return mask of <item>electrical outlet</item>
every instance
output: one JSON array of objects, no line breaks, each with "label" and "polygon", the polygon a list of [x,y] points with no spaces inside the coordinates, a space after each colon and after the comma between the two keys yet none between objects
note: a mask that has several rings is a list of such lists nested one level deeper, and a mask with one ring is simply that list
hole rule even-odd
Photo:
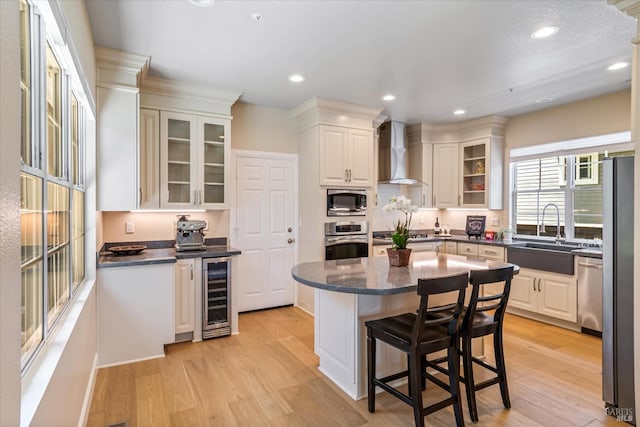
[{"label": "electrical outlet", "polygon": [[125,224],[125,233],[128,234],[133,234],[135,229],[133,221],[126,221]]},{"label": "electrical outlet", "polygon": [[491,226],[498,227],[500,224],[500,219],[498,218],[492,218],[491,221]]}]

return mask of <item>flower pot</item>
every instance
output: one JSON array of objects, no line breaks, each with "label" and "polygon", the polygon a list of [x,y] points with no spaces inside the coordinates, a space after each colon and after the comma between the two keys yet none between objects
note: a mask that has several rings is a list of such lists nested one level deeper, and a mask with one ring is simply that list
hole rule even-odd
[{"label": "flower pot", "polygon": [[410,256],[412,250],[408,248],[402,249],[394,249],[388,248],[387,251],[390,266],[407,266],[409,263]]}]

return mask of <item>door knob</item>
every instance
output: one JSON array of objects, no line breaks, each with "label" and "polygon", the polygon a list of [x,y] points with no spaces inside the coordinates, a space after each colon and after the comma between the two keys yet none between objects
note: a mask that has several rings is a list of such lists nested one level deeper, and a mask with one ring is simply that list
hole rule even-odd
[{"label": "door knob", "polygon": [[287,240],[288,243],[291,244],[295,242],[295,240],[290,238],[290,239]]},{"label": "door knob", "polygon": [[287,231],[290,232],[292,232],[292,228],[290,227],[288,227]]}]

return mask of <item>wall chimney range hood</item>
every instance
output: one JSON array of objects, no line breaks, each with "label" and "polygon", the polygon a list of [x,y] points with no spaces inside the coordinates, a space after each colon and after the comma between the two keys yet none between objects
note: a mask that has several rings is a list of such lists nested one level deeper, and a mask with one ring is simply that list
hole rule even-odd
[{"label": "wall chimney range hood", "polygon": [[406,133],[406,124],[398,121],[387,121],[380,125],[378,129],[379,139],[379,160],[378,179],[380,183],[399,184],[413,185],[417,183],[417,181],[408,177],[408,145]]}]

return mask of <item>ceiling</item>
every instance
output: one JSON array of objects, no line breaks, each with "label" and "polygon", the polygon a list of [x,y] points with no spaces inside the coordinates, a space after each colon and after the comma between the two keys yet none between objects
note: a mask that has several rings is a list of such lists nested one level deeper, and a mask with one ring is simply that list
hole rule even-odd
[{"label": "ceiling", "polygon": [[[240,93],[243,102],[289,110],[314,96],[384,109],[389,118],[410,123],[439,123],[460,121],[492,114],[510,116],[625,89],[630,86],[631,67],[609,72],[606,67],[618,61],[631,62],[631,39],[636,33],[636,21],[601,0],[545,0],[369,1],[290,0],[280,1],[217,0],[212,7],[198,7],[185,0],[86,0],[95,44],[151,57],[150,75]],[[552,24],[560,28],[556,36],[536,41],[529,36],[536,28]],[[291,83],[287,78],[296,72],[307,78],[303,83]],[[390,102],[381,99],[388,92],[397,98]],[[455,109],[467,110],[464,116],[453,116]],[[256,22],[250,15],[257,12],[264,18]],[[543,98],[554,98],[546,103],[535,102]]]}]

